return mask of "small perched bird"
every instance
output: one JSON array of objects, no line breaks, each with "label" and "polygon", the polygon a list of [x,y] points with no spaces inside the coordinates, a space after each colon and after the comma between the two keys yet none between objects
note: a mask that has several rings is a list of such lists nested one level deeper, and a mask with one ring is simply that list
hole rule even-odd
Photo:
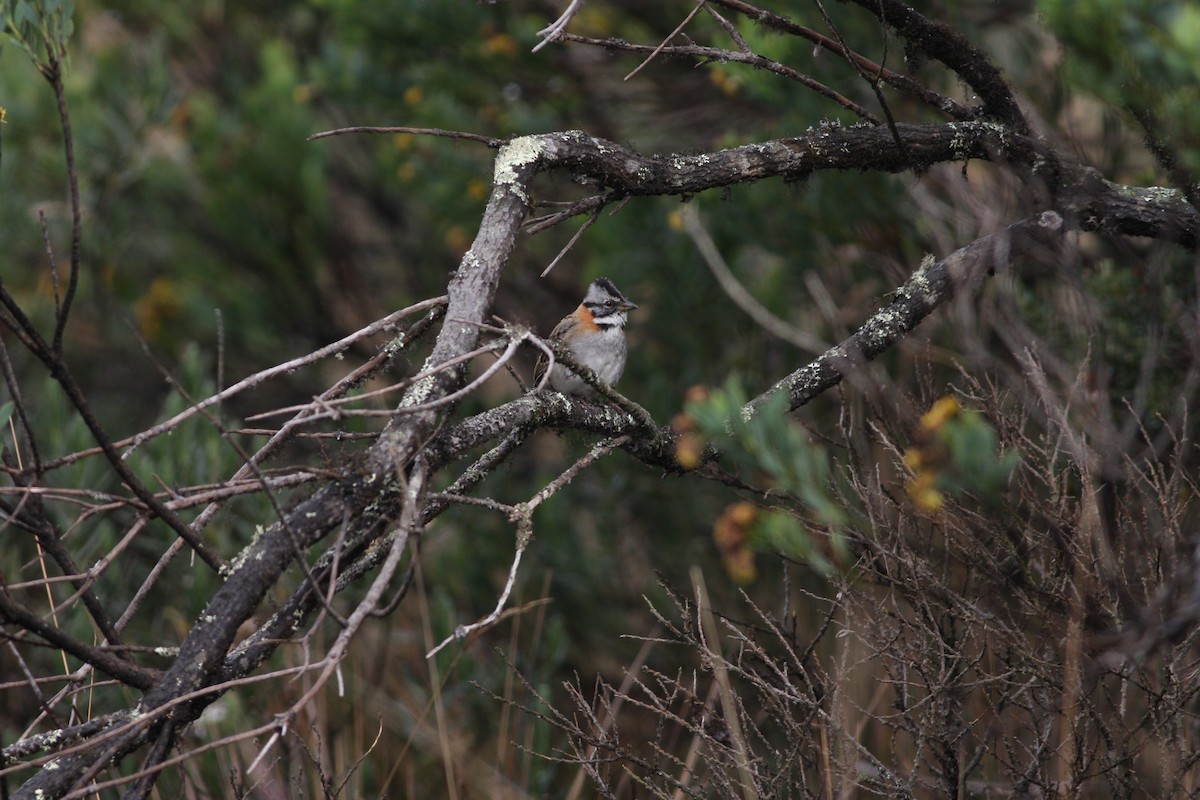
[{"label": "small perched bird", "polygon": [[[561,342],[572,354],[578,363],[593,370],[600,379],[613,386],[619,379],[625,366],[627,347],[624,329],[629,311],[639,307],[624,296],[608,278],[601,277],[595,280],[589,287],[581,304],[555,327],[550,335],[550,340]],[[548,385],[556,391],[593,399],[598,395],[594,389],[564,366],[556,363],[550,373]],[[546,368],[547,358],[543,355],[537,365],[535,382],[540,384]]]}]

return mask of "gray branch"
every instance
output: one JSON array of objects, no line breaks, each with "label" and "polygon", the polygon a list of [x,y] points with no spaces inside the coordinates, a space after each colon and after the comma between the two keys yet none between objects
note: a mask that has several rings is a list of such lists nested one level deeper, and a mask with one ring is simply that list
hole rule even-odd
[{"label": "gray branch", "polygon": [[1022,220],[997,233],[982,238],[956,251],[941,261],[927,261],[896,292],[891,304],[877,312],[849,338],[829,350],[811,363],[787,376],[747,405],[747,410],[753,413],[771,396],[779,391],[786,391],[793,410],[807,403],[836,384],[860,363],[874,359],[912,331],[922,320],[957,291],[974,291],[985,277],[1005,268],[1015,258],[1034,256],[1056,250],[1064,230],[1064,220],[1057,212],[1047,211],[1034,218]]}]

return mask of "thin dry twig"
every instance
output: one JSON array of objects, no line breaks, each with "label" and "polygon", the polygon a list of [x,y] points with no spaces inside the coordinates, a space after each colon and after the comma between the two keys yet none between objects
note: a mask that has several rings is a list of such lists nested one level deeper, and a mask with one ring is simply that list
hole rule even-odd
[{"label": "thin dry twig", "polygon": [[[637,403],[625,397],[609,384],[602,380],[588,367],[579,363],[569,349],[559,341],[554,340],[540,339],[541,343],[551,350],[559,363],[566,367],[604,397],[629,414],[644,430],[651,431],[656,430],[657,426],[649,412]],[[555,361],[551,360],[546,368],[542,380],[536,388],[537,391],[543,390]],[[532,337],[530,341],[538,341]]]},{"label": "thin dry twig", "polygon": [[665,54],[698,58],[705,62],[732,62],[741,63],[771,72],[799,83],[850,111],[863,120],[875,125],[880,124],[880,119],[856,102],[808,75],[778,62],[751,52],[737,51],[695,44],[679,45],[661,45],[654,47],[630,43],[616,38],[600,39],[572,34],[562,34],[563,40],[607,49],[639,53]]},{"label": "thin dry twig", "polygon": [[758,794],[750,761],[750,754],[742,729],[740,708],[730,682],[725,658],[721,651],[720,637],[701,569],[694,565],[690,572],[704,639],[703,644],[707,651],[708,661],[718,685],[724,720],[734,744],[738,769],[741,776],[743,797],[747,800],[757,800]]},{"label": "thin dry twig", "polygon": [[[422,301],[388,315],[361,329],[315,351],[255,373],[220,391],[191,405],[171,418],[131,437],[113,442],[114,447],[126,450],[125,457],[135,448],[147,441],[173,430],[185,421],[214,405],[220,404],[245,390],[255,387],[272,378],[287,374],[343,352],[360,340],[394,328],[398,321],[417,312],[444,305],[446,301],[445,295]],[[100,448],[90,448],[55,459],[44,466],[47,471],[71,464],[102,452]]]},{"label": "thin dry twig", "polygon": [[[303,422],[307,424],[327,419],[356,416],[362,417],[377,416],[392,417],[398,414],[415,413],[441,407],[452,403],[474,392],[509,362],[523,342],[533,337],[528,330],[514,328],[507,339],[497,339],[470,352],[441,363],[400,383],[351,397],[328,401],[318,398],[309,404],[286,407],[247,417],[247,421],[254,421],[284,414],[304,413]],[[401,404],[395,409],[343,409],[344,405],[406,388],[481,355],[498,350],[503,346],[504,350],[486,370],[469,384],[451,394],[430,403],[407,405]]]},{"label": "thin dry twig", "polygon": [[484,143],[490,148],[497,149],[504,145],[506,140],[468,132],[431,128],[426,128],[399,126],[352,126],[320,132],[307,137],[311,141],[336,136],[359,133],[378,134],[407,134],[469,140]]},{"label": "thin dry twig", "polygon": [[603,207],[597,207],[588,218],[584,222],[567,243],[551,261],[539,276],[545,278],[548,274],[561,260],[577,242],[586,230],[593,225],[598,218]]},{"label": "thin dry twig", "polygon": [[699,213],[694,205],[684,206],[681,215],[684,229],[692,239],[706,264],[728,297],[767,332],[803,350],[813,353],[824,353],[830,346],[818,337],[805,331],[797,329],[775,315],[758,301],[736,278],[720,253],[699,217]]},{"label": "thin dry twig", "polygon": [[625,76],[623,80],[628,81],[641,71],[645,67],[655,58],[656,58],[673,38],[683,31],[690,22],[694,19],[701,9],[706,7],[706,0],[697,0],[696,4],[682,22],[667,36],[661,41],[657,48],[652,52],[635,68]]},{"label": "thin dry twig", "polygon": [[574,479],[578,474],[601,458],[630,441],[631,437],[627,435],[597,443],[590,451],[526,502],[509,509],[510,520],[517,522],[517,535],[516,548],[506,581],[493,611],[483,618],[473,623],[457,626],[453,633],[425,655],[430,660],[439,652],[454,641],[460,641],[477,632],[492,627],[501,619],[504,608],[513,589],[523,555],[533,537],[532,514],[538,506]]},{"label": "thin dry twig", "polygon": [[567,203],[543,204],[544,205],[566,205],[566,208],[554,213],[528,219],[524,224],[526,231],[531,235],[536,235],[565,220],[581,214],[598,210],[612,203],[618,203],[617,208],[613,210],[614,215],[621,208],[628,199],[628,195],[618,191],[611,191]]},{"label": "thin dry twig", "polygon": [[927,88],[906,74],[891,70],[854,51],[844,48],[836,41],[814,30],[766,9],[741,0],[708,0],[712,5],[716,5],[735,11],[749,19],[772,28],[810,41],[819,47],[840,57],[846,57],[859,69],[878,75],[892,87],[906,92],[954,119],[961,120],[970,119],[972,111],[946,96]]},{"label": "thin dry twig", "polygon": [[895,118],[881,88],[883,64],[887,59],[890,34],[886,26],[882,29],[883,41],[883,49],[879,69],[870,72],[855,61],[851,50],[841,33],[826,10],[821,0],[814,0],[816,7],[841,48],[841,54],[847,62],[855,66],[863,80],[870,86],[884,114],[885,119],[897,148],[903,153],[906,160],[910,160],[906,145],[898,130]]},{"label": "thin dry twig", "polygon": [[537,35],[543,38],[533,49],[532,52],[537,52],[550,43],[561,39],[565,28],[582,6],[582,0],[571,0],[570,4],[552,24],[539,31]]}]

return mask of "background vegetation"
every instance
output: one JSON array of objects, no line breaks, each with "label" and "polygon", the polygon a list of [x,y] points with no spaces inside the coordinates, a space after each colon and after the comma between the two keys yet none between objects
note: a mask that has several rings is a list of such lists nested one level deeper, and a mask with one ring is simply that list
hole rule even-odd
[{"label": "background vegetation", "polygon": [[[495,608],[514,554],[514,523],[493,508],[461,503],[441,516],[412,548],[411,593],[388,614],[366,621],[328,684],[298,669],[324,653],[339,631],[332,618],[274,654],[260,672],[298,670],[224,694],[172,747],[185,758],[143,789],[167,797],[919,796],[1180,795],[1195,791],[1196,454],[1192,408],[1200,383],[1195,237],[1090,230],[1084,216],[1055,251],[1019,260],[975,292],[962,292],[897,346],[797,411],[782,398],[740,428],[736,409],[853,332],[919,267],[1045,207],[1029,175],[980,158],[897,171],[825,170],[679,197],[639,197],[603,212],[546,277],[540,277],[587,217],[522,237],[501,278],[493,313],[546,334],[596,276],[607,275],[640,307],[630,321],[631,359],[619,391],[683,433],[677,456],[721,448],[724,484],[652,468],[617,449],[540,505],[503,621],[427,659],[439,641]],[[462,130],[494,137],[579,129],[643,153],[700,153],[861,122],[851,109],[768,70],[726,60],[660,56],[626,80],[647,54],[624,52],[622,43],[658,44],[682,23],[694,3],[591,2],[570,20],[571,39],[533,50],[562,4],[328,0],[179,4],[76,1],[62,66],[84,230],[76,296],[62,355],[113,441],[145,430],[245,376],[318,349],[400,309],[439,294],[473,239],[492,187],[493,151],[475,142],[398,133],[307,141],[314,132],[355,124]],[[1120,185],[1174,187],[1194,202],[1200,158],[1200,12],[1187,2],[922,2],[1000,66],[1036,138]],[[36,328],[53,331],[73,230],[57,98],[22,44],[22,9],[70,4],[10,2],[0,65],[0,280]],[[131,450],[129,469],[164,499],[226,481],[283,418],[254,415],[310,400],[389,341],[378,334],[317,365],[284,373]],[[160,522],[125,540],[137,515],[121,477],[94,455],[40,474],[45,513],[83,569],[116,552],[119,566],[96,574],[93,591],[117,619],[175,535]],[[135,690],[112,686],[4,617],[0,737],[4,745],[136,703]],[[0,559],[5,591],[87,644],[101,640],[91,621],[25,526],[28,446],[8,405]],[[967,106],[979,101],[971,87],[855,4],[814,2],[778,11]],[[8,397],[19,386],[43,463],[95,447],[95,440],[46,367],[21,344],[6,310]],[[222,581],[196,558],[174,559],[125,626],[125,639],[148,648],[180,645]],[[842,57],[725,10],[749,51],[803,72],[884,118],[872,83]],[[473,494],[511,505],[532,497],[596,444],[592,433],[540,431]],[[356,461],[386,420],[351,416],[312,429],[269,462],[269,474],[333,475]],[[205,530],[204,541],[230,561],[307,486],[232,500]],[[458,420],[518,397],[523,388],[503,371],[453,410]],[[944,122],[937,110],[887,88],[887,110],[903,123]],[[698,12],[685,29],[691,43],[733,48],[721,18]],[[419,371],[430,346],[423,341],[361,389],[379,388]],[[582,191],[561,175],[543,177],[539,200],[576,200]],[[24,753],[1,764],[10,790],[33,775]],[[299,573],[266,596],[258,625],[304,580]],[[132,758],[99,775],[100,781],[137,772]],[[364,597],[365,582],[335,601],[348,609]],[[537,351],[527,348],[515,369],[528,377]],[[138,662],[164,670],[170,661],[146,651]],[[395,394],[359,406],[392,409]],[[749,313],[731,283],[755,298]]]}]

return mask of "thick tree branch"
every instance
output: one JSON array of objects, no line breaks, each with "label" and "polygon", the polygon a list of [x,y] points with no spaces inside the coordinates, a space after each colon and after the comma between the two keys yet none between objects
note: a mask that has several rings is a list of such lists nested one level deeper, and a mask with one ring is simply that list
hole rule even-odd
[{"label": "thick tree branch", "polygon": [[[352,481],[320,490],[255,539],[224,572],[226,580],[195,623],[168,672],[140,701],[138,709],[146,714],[217,681],[239,626],[251,615],[298,553],[324,537],[347,517],[380,515],[379,496],[396,496],[405,469],[449,407],[399,414],[368,452],[366,472]],[[497,155],[493,193],[485,211],[476,240],[464,256],[449,286],[446,318],[424,370],[452,361],[475,347],[479,334],[479,326],[491,305],[501,269],[508,258],[529,207],[528,183],[544,164],[546,150],[554,137],[528,137],[505,144]],[[150,713],[150,722],[110,745],[61,759],[54,770],[43,770],[24,784],[15,796],[19,798],[56,797],[76,786],[78,781],[157,736],[163,720]],[[466,369],[457,366],[436,372],[411,386],[400,403],[400,410],[429,404],[460,388]],[[216,692],[173,712],[172,723],[178,730],[220,695]]]},{"label": "thick tree branch", "polygon": [[1064,219],[1056,212],[1045,212],[1038,216],[1015,223],[1001,232],[984,237],[958,250],[940,261],[923,264],[897,292],[892,304],[877,312],[848,339],[832,348],[816,360],[789,375],[747,405],[747,409],[752,412],[760,408],[770,396],[779,391],[788,392],[790,410],[798,408],[836,384],[859,363],[872,360],[908,334],[930,313],[958,290],[977,286],[985,276],[1005,267],[1015,258],[1042,255],[1056,251],[1064,230]]},{"label": "thick tree branch", "polygon": [[974,45],[960,32],[943,22],[929,19],[899,0],[851,0],[892,27],[908,41],[909,47],[943,63],[962,78],[979,96],[983,102],[983,117],[1003,123],[1015,134],[1029,135],[1028,124],[1000,70],[993,64],[984,51]]},{"label": "thick tree branch", "polygon": [[575,131],[555,134],[547,154],[549,168],[565,169],[602,186],[636,196],[688,194],[776,177],[797,181],[819,171],[848,169],[893,172],[924,169],[936,163],[981,159],[1020,166],[1053,186],[1058,184],[1059,161],[1038,141],[1014,134],[997,123],[974,122],[931,125],[896,125],[906,148],[901,151],[888,128],[877,126],[844,127],[825,123],[800,135],[695,155],[645,155],[616,144]]},{"label": "thick tree branch", "polygon": [[1062,199],[1061,207],[1081,229],[1111,236],[1137,236],[1174,242],[1194,251],[1200,241],[1200,213],[1179,190],[1156,187],[1129,186],[1108,181],[1095,168],[1076,166],[1067,173],[1071,188]]},{"label": "thick tree branch", "polygon": [[[1049,190],[1050,207],[1065,213],[1069,224],[1108,235],[1153,237],[1196,248],[1200,214],[1179,192],[1155,187],[1131,187],[1107,181],[1097,170],[1061,156],[1044,141],[1017,133],[1001,123],[977,121],[922,125],[896,124],[902,147],[888,127],[823,124],[800,135],[695,155],[646,155],[613,142],[573,131],[521,138],[513,142],[537,142],[540,150],[538,171],[567,171],[586,184],[598,186],[615,197],[689,194],[777,177],[796,181],[823,170],[922,171],[937,163],[966,163],[974,158],[1012,167],[1040,182]],[[580,214],[595,208],[590,202],[579,207]]]},{"label": "thick tree branch", "polygon": [[580,180],[627,196],[683,195],[776,177],[797,181],[821,170],[921,171],[937,163],[963,163],[975,158],[1013,167],[1043,183],[1049,190],[1052,207],[1061,210],[1071,224],[1110,235],[1155,237],[1195,248],[1200,215],[1178,191],[1149,187],[1129,187],[1107,181],[1093,168],[1063,159],[1043,141],[1015,133],[994,121],[929,125],[897,124],[904,148],[899,148],[888,127],[822,125],[798,136],[695,155],[645,155],[612,142],[574,131],[536,137],[544,144],[542,170],[566,170]]},{"label": "thick tree branch", "polygon": [[605,436],[634,435],[635,440],[625,447],[647,463],[679,470],[674,458],[673,436],[667,427],[648,435],[642,422],[632,414],[615,406],[564,395],[554,391],[544,391],[527,395],[471,417],[450,427],[429,442],[426,451],[432,462],[445,464],[464,456],[474,449],[502,437],[511,431],[542,429],[582,431]]}]

